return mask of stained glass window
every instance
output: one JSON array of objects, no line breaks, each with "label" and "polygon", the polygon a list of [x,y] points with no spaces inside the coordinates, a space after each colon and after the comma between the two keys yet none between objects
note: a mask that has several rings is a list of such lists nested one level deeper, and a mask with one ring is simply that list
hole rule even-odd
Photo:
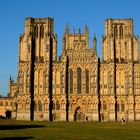
[{"label": "stained glass window", "polygon": [[86,79],[86,94],[89,94],[89,70],[87,70],[85,71]]},{"label": "stained glass window", "polygon": [[38,103],[38,111],[42,111],[42,104],[40,100]]},{"label": "stained glass window", "polygon": [[55,103],[53,103],[53,110],[55,110]]},{"label": "stained glass window", "polygon": [[82,75],[81,68],[77,68],[77,90],[78,94],[81,94],[81,90],[82,86],[81,85],[81,81]]},{"label": "stained glass window", "polygon": [[107,110],[107,108],[106,103],[103,103],[103,110]]},{"label": "stained glass window", "polygon": [[125,111],[125,107],[123,103],[121,105],[121,110],[122,112]]},{"label": "stained glass window", "polygon": [[70,74],[69,79],[70,85],[69,83],[70,88],[69,91],[71,95],[73,92],[73,71],[71,69],[69,73]]},{"label": "stained glass window", "polygon": [[60,104],[57,100],[56,105],[56,110],[60,110]]},{"label": "stained glass window", "polygon": [[34,111],[37,111],[37,103],[35,101],[34,106]]},{"label": "stained glass window", "polygon": [[118,113],[120,110],[120,106],[121,105],[117,104],[117,109]]}]

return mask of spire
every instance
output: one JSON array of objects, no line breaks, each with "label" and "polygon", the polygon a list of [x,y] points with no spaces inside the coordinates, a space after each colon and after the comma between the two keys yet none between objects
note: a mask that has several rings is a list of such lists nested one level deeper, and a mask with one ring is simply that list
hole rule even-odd
[{"label": "spire", "polygon": [[10,76],[9,81],[13,80],[12,79],[10,74]]},{"label": "spire", "polygon": [[86,45],[88,48],[89,44],[89,30],[87,24],[85,26],[85,31],[86,41]]},{"label": "spire", "polygon": [[75,41],[75,28],[73,26],[73,29],[74,39]]},{"label": "spire", "polygon": [[79,27],[79,34],[81,34],[81,29]]},{"label": "spire", "polygon": [[85,34],[89,34],[89,31],[87,23],[85,26]]},{"label": "spire", "polygon": [[67,24],[65,28],[65,34],[69,34],[69,25]]},{"label": "spire", "polygon": [[79,35],[79,40],[81,40],[81,31],[79,27],[79,33],[78,31]]},{"label": "spire", "polygon": [[73,26],[73,32],[75,36],[75,28]]},{"label": "spire", "polygon": [[11,85],[14,80],[12,80],[12,76],[10,74],[9,82]]},{"label": "spire", "polygon": [[93,50],[96,51],[97,47],[97,43],[96,34],[94,32],[93,44]]}]

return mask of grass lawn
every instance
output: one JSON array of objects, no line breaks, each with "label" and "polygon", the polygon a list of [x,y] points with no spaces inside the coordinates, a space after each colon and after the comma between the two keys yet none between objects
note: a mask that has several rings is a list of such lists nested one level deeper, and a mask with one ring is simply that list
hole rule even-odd
[{"label": "grass lawn", "polygon": [[33,122],[25,121],[5,120],[0,120],[0,140],[11,140],[9,139],[20,140],[36,139],[45,140],[140,140],[140,122],[127,122],[127,124],[122,126],[121,122],[101,122],[103,123],[95,122],[68,122],[70,123],[62,122],[36,122],[38,121]]}]

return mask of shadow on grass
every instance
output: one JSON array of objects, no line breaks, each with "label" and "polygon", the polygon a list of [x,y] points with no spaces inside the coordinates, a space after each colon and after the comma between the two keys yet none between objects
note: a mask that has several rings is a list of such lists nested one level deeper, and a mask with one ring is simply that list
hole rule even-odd
[{"label": "shadow on grass", "polygon": [[34,137],[9,137],[5,138],[0,138],[0,140],[25,140],[33,138]]},{"label": "shadow on grass", "polygon": [[37,128],[46,127],[42,125],[0,125],[0,130],[14,130],[18,129],[16,130],[21,129],[33,128]]}]

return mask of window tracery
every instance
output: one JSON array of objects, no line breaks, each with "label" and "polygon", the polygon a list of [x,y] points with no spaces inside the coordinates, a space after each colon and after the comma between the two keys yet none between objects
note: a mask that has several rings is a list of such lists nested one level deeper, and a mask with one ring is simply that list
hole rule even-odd
[{"label": "window tracery", "polygon": [[43,38],[44,36],[44,26],[42,24],[40,27],[40,37]]},{"label": "window tracery", "polygon": [[37,37],[38,37],[38,27],[39,26],[35,25],[34,30],[34,36]]},{"label": "window tracery", "polygon": [[71,95],[73,92],[73,72],[74,71],[70,70],[70,79],[69,77],[70,84],[70,88],[69,91]]},{"label": "window tracery", "polygon": [[89,94],[89,70],[87,70],[85,71],[86,79],[86,94]]},{"label": "window tracery", "polygon": [[79,66],[77,69],[77,90],[78,94],[81,94],[81,87],[82,89],[81,82],[82,74],[81,69]]}]

